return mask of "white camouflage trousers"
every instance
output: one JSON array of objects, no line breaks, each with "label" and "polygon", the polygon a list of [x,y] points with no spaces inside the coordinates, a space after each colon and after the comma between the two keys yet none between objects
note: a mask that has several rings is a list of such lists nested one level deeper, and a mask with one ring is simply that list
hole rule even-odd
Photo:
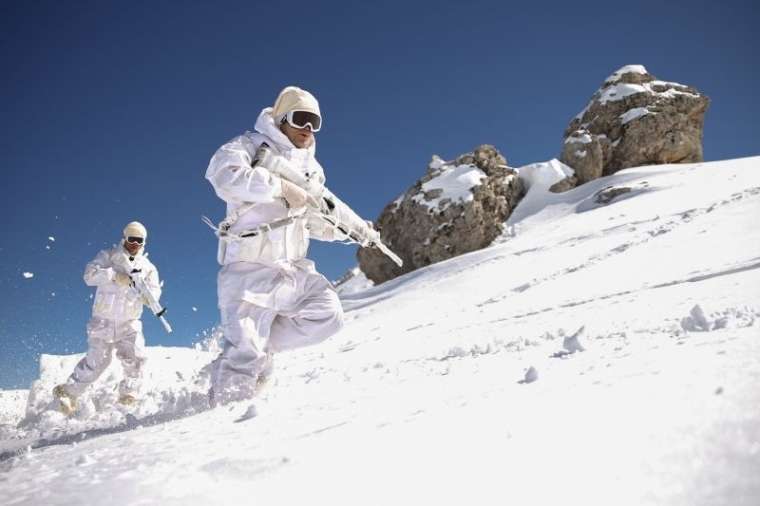
[{"label": "white camouflage trousers", "polygon": [[138,320],[117,321],[94,317],[87,323],[88,347],[87,354],[78,364],[66,383],[66,390],[74,396],[78,396],[105,371],[111,362],[114,349],[123,367],[124,377],[119,386],[120,394],[135,394],[138,388],[143,366],[146,360],[144,336],[142,330],[142,322]]},{"label": "white camouflage trousers", "polygon": [[312,261],[303,260],[280,267],[246,262],[238,262],[223,266],[218,275],[218,292],[224,343],[223,350],[211,365],[211,390],[214,404],[250,398],[255,394],[256,381],[261,373],[268,374],[273,353],[320,343],[340,330],[343,324],[343,310],[337,295],[330,283],[314,269]]}]

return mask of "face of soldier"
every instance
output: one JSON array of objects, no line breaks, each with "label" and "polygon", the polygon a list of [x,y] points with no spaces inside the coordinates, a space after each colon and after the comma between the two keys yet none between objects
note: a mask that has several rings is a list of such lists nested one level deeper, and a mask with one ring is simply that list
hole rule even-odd
[{"label": "face of soldier", "polygon": [[124,247],[127,252],[132,256],[136,255],[140,251],[144,244],[144,238],[131,236],[124,239]]},{"label": "face of soldier", "polygon": [[314,134],[308,125],[304,128],[296,128],[285,122],[280,125],[280,129],[297,148],[308,148],[312,143],[314,139]]}]

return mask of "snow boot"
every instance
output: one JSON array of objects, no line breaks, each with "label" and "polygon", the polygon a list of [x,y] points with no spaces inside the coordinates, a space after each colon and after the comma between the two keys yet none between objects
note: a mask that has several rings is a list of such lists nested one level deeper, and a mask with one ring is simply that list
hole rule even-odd
[{"label": "snow boot", "polygon": [[58,399],[58,410],[66,416],[70,416],[77,410],[77,399],[67,391],[64,384],[59,384],[53,390],[54,397]]},{"label": "snow boot", "polygon": [[125,393],[126,394],[121,394],[118,400],[119,403],[125,406],[131,406],[135,404],[137,400],[135,396],[131,394]]}]

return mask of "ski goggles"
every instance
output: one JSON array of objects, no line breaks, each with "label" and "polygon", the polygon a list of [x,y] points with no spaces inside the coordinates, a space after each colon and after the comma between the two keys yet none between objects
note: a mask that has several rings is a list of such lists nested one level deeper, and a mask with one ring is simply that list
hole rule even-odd
[{"label": "ski goggles", "polygon": [[306,111],[296,110],[286,113],[285,119],[290,126],[299,129],[305,128],[309,126],[312,132],[318,132],[321,128],[321,117],[314,113]]},{"label": "ski goggles", "polygon": [[126,238],[127,242],[133,244],[143,244],[144,240],[144,238],[140,237],[131,236]]}]

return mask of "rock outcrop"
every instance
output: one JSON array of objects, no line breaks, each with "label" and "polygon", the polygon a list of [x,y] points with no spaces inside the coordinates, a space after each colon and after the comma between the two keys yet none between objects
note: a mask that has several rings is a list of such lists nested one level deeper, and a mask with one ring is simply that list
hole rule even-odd
[{"label": "rock outcrop", "polygon": [[502,232],[503,224],[525,192],[515,171],[507,167],[506,159],[491,145],[481,145],[473,151],[448,162],[434,156],[425,175],[402,195],[383,210],[377,222],[383,241],[404,260],[404,268],[399,268],[374,248],[361,248],[357,254],[361,270],[373,283],[380,283],[424,266],[488,246]]},{"label": "rock outcrop", "polygon": [[[698,162],[703,160],[702,146],[704,115],[710,100],[693,88],[677,83],[657,80],[642,65],[630,65],[623,67],[606,79],[602,86],[592,97],[587,107],[572,120],[565,132],[561,161],[574,169],[578,185],[629,167],[656,164]],[[576,184],[572,182],[560,186],[555,190],[562,191]]]}]

